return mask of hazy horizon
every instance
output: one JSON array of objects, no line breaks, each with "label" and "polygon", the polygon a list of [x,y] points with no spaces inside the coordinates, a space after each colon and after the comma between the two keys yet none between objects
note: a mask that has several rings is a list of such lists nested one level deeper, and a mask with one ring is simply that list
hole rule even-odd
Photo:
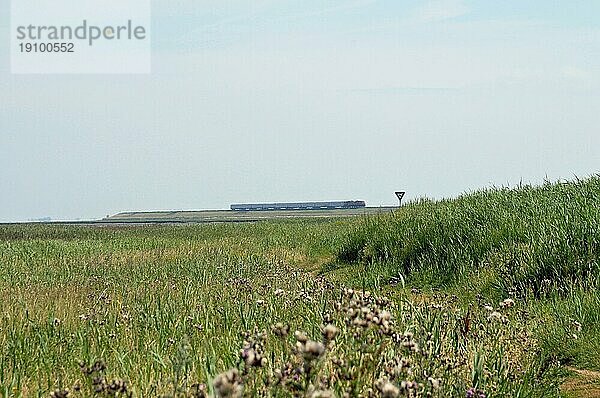
[{"label": "hazy horizon", "polygon": [[600,172],[600,2],[572,1],[567,6],[537,0],[496,2],[448,0],[426,1],[331,0],[325,1],[177,1],[172,3],[153,1],[152,73],[148,75],[14,75],[10,73],[10,2],[0,3],[0,129],[0,223],[50,217],[54,219],[94,219],[124,211],[216,209],[228,208],[231,203],[339,200],[365,200],[369,206],[397,205],[394,190],[407,190],[406,200],[424,196],[439,199],[486,187],[580,178]]}]

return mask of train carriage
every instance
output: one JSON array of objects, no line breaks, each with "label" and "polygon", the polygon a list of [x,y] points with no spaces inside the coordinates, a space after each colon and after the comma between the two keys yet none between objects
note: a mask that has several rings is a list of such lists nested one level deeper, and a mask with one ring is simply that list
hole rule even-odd
[{"label": "train carriage", "polygon": [[238,211],[265,211],[288,210],[323,210],[346,209],[364,208],[366,205],[364,201],[328,201],[324,202],[302,202],[280,203],[269,203],[247,204],[233,204],[230,206],[231,210]]}]

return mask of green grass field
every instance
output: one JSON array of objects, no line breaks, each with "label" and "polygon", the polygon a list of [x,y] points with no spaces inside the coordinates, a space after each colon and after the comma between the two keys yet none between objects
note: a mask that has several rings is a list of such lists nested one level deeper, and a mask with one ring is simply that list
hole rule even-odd
[{"label": "green grass field", "polygon": [[43,225],[0,226],[0,397],[70,397],[107,396],[165,397],[246,396],[302,397],[520,397],[597,396],[600,386],[600,299],[599,288],[600,224],[600,177],[581,181],[475,192],[451,200],[414,202],[391,214],[366,217],[174,226],[117,226],[99,227]]}]

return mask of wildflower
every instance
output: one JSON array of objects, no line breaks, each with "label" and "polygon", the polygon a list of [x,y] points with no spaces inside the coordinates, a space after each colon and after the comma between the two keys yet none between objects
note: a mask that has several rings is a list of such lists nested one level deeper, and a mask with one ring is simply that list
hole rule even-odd
[{"label": "wildflower", "polygon": [[60,326],[61,322],[61,320],[57,318],[54,318],[53,321],[53,326],[57,327]]},{"label": "wildflower", "polygon": [[289,333],[289,326],[282,324],[284,323],[279,322],[272,327],[272,330],[275,335],[279,337],[286,337]]},{"label": "wildflower", "polygon": [[385,311],[385,310],[381,312],[380,311],[379,318],[383,321],[389,321],[391,318],[391,313],[389,311]]},{"label": "wildflower", "polygon": [[258,367],[262,366],[266,364],[266,360],[257,349],[247,342],[244,347],[244,348],[240,350],[240,357],[245,361],[246,366],[253,367]]},{"label": "wildflower", "polygon": [[246,335],[247,339],[244,343],[243,347],[240,351],[240,356],[244,361],[247,367],[260,367],[266,365],[267,360],[263,357],[264,348],[263,344],[264,338],[264,333],[260,332],[255,334],[254,336],[251,336],[247,333]]},{"label": "wildflower", "polygon": [[308,360],[312,360],[317,359],[324,353],[325,347],[322,343],[310,340],[305,343],[303,353],[304,358]]},{"label": "wildflower", "polygon": [[302,343],[306,343],[308,339],[308,337],[303,332],[297,331],[294,334],[295,337],[298,342]]},{"label": "wildflower", "polygon": [[418,387],[418,383],[415,381],[412,382],[403,380],[400,385],[400,387],[403,391],[407,391],[413,389],[417,389]]},{"label": "wildflower", "polygon": [[381,396],[385,398],[395,398],[399,396],[400,394],[400,389],[396,386],[390,382],[389,381],[384,383],[379,387],[381,394]]},{"label": "wildflower", "polygon": [[415,353],[419,352],[419,344],[416,342],[412,340],[410,340],[402,342],[402,346]]},{"label": "wildflower", "polygon": [[323,335],[326,341],[332,341],[336,337],[339,332],[339,331],[334,325],[330,324],[329,324],[323,328]]},{"label": "wildflower", "polygon": [[205,384],[202,384],[196,383],[191,386],[191,395],[192,397],[201,398],[207,398],[208,396],[207,388]]},{"label": "wildflower", "polygon": [[276,289],[274,292],[274,295],[277,297],[281,296],[285,293],[284,290],[280,289]]},{"label": "wildflower", "polygon": [[116,379],[107,384],[106,388],[108,391],[109,395],[116,395],[117,393],[126,394],[128,390],[126,382],[124,380]]},{"label": "wildflower", "polygon": [[429,376],[428,381],[431,385],[433,389],[438,389],[440,385],[441,381],[441,379],[438,379],[430,377]]},{"label": "wildflower", "polygon": [[514,300],[507,298],[500,303],[500,307],[503,308],[509,308],[514,306],[515,304]]},{"label": "wildflower", "polygon": [[330,390],[322,390],[316,389],[312,386],[310,386],[307,393],[307,397],[310,398],[335,398],[335,394]]},{"label": "wildflower", "polygon": [[104,362],[101,360],[97,360],[93,365],[89,367],[82,361],[79,362],[80,369],[83,373],[87,375],[91,375],[93,373],[98,373],[102,372],[106,370],[106,366]]},{"label": "wildflower", "polygon": [[495,311],[491,313],[488,318],[490,320],[498,320],[498,321],[502,320],[502,314],[496,311]]},{"label": "wildflower", "polygon": [[66,398],[70,396],[70,394],[69,389],[60,390],[60,389],[52,392],[50,395],[51,398]]},{"label": "wildflower", "polygon": [[237,369],[232,369],[228,371],[217,376],[214,381],[213,384],[218,397],[227,398],[237,398],[242,397],[243,387],[242,380]]},{"label": "wildflower", "polygon": [[486,398],[486,394],[482,391],[480,390],[476,390],[476,389],[472,387],[468,389],[466,393],[466,398]]},{"label": "wildflower", "polygon": [[485,305],[487,306],[484,306],[484,309],[488,311],[492,311],[495,309],[491,306],[489,305]]}]

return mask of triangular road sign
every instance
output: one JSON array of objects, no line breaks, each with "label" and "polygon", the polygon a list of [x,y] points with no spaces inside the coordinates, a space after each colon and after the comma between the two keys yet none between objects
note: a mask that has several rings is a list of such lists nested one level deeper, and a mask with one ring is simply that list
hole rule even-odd
[{"label": "triangular road sign", "polygon": [[399,206],[402,206],[402,200],[406,192],[404,191],[396,191],[395,194],[399,200]]}]

